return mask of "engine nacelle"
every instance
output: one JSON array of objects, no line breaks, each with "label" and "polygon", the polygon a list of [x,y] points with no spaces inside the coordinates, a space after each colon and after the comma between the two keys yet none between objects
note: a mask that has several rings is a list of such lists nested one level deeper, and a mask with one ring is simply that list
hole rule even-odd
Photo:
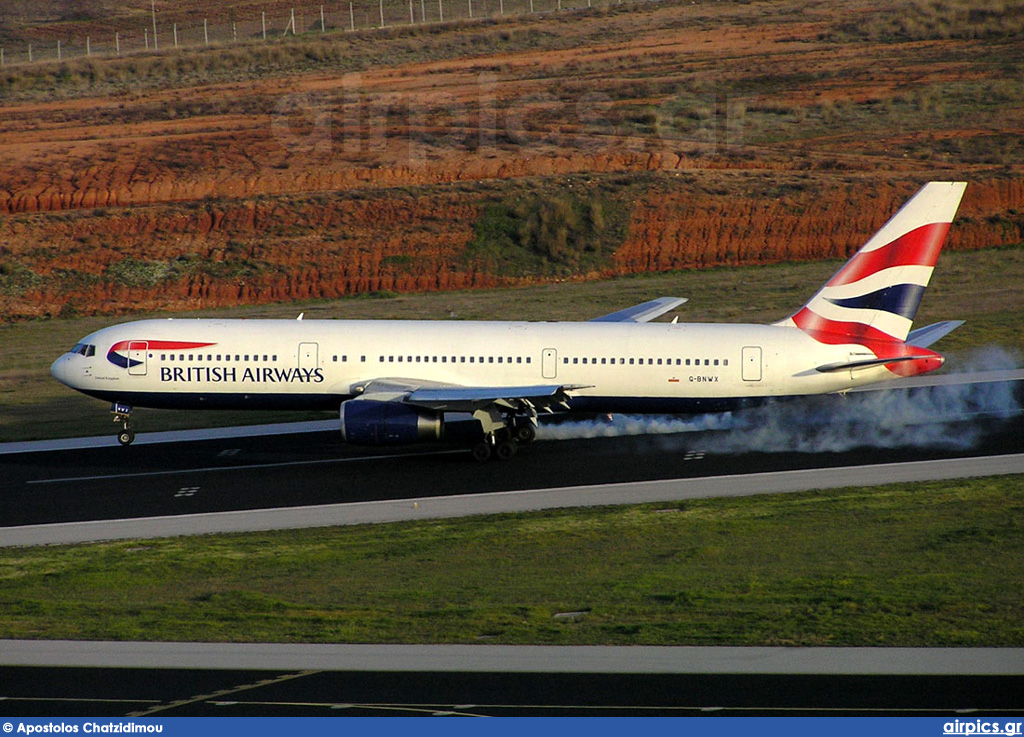
[{"label": "engine nacelle", "polygon": [[360,445],[397,445],[441,440],[445,431],[442,414],[395,401],[359,400],[343,401],[340,408],[341,431],[344,442]]}]

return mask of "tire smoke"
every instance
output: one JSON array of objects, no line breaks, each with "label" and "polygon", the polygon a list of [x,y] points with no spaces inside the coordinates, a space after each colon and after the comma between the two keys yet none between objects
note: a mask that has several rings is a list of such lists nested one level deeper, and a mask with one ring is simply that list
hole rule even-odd
[{"label": "tire smoke", "polygon": [[[656,435],[664,436],[667,443],[684,449],[693,444],[695,433],[715,432],[714,440],[702,439],[702,443],[715,452],[785,452],[808,453],[844,452],[857,448],[901,448],[966,450],[978,445],[986,431],[980,420],[1008,421],[1022,413],[1014,381],[952,384],[908,389],[885,390],[774,400],[759,407],[733,412],[683,416],[647,416],[617,415],[605,420],[569,421],[540,427],[538,439],[549,440]],[[1019,367],[1019,359],[1004,349],[991,346],[951,360],[960,373],[1007,371]]]}]

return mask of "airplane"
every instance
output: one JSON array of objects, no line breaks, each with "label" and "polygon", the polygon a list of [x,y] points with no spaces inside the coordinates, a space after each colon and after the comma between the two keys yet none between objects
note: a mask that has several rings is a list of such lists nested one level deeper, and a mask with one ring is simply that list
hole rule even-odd
[{"label": "airplane", "polygon": [[912,322],[967,184],[963,182],[931,182],[922,187],[805,305],[785,320],[767,325],[652,322],[687,300],[663,297],[585,322],[342,320],[151,319],[114,325],[88,335],[52,364],[51,373],[60,382],[87,395],[110,402],[122,446],[133,442],[132,408],[339,410],[342,439],[353,444],[392,445],[443,440],[468,443],[475,460],[508,459],[535,437],[539,415],[550,413],[698,413],[724,411],[783,397],[836,393],[938,369],[945,359],[927,347],[964,323],[955,319],[912,331]]}]

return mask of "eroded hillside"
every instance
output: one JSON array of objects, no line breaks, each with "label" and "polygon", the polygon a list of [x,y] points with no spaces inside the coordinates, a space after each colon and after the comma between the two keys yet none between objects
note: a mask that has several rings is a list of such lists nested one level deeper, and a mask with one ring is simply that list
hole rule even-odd
[{"label": "eroded hillside", "polygon": [[[4,103],[0,137],[0,305],[7,320],[66,314],[190,308],[392,291],[446,289],[639,272],[844,256],[859,245],[922,181],[964,178],[971,183],[949,245],[957,250],[1019,244],[1024,226],[1022,41],[1013,7],[972,20],[957,3],[887,9],[871,2],[831,5],[786,0],[782,2],[626,5],[559,15],[280,41],[276,44],[17,68],[0,80]],[[917,9],[933,23],[907,28],[898,19]]]}]

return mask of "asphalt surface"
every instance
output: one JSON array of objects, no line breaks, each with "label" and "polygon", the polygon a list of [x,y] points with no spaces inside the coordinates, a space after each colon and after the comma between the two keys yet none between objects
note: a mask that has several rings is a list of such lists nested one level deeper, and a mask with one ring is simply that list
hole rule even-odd
[{"label": "asphalt surface", "polygon": [[[171,516],[230,511],[436,497],[648,481],[1013,454],[1024,452],[1024,422],[1019,412],[1002,417],[977,416],[945,423],[937,440],[931,428],[899,430],[882,445],[863,444],[839,451],[808,452],[806,436],[793,439],[794,450],[763,452],[743,448],[736,438],[753,437],[758,427],[663,434],[538,441],[525,447],[509,462],[474,463],[463,450],[430,446],[389,449],[368,449],[345,445],[335,431],[325,431],[113,447],[68,449],[0,455],[0,516],[4,527],[78,521]],[[816,405],[814,422],[829,424],[831,405]],[[900,442],[901,437],[921,436],[911,446]],[[964,436],[974,439],[968,443],[955,443]]]},{"label": "asphalt surface", "polygon": [[0,707],[1,716],[136,716],[140,717],[223,716],[837,716],[934,716],[968,718],[1020,716],[1024,678],[985,676],[858,676],[706,674],[619,675],[585,674],[501,673],[282,671],[192,670],[119,668],[63,669],[0,668],[0,681],[6,684]]}]

